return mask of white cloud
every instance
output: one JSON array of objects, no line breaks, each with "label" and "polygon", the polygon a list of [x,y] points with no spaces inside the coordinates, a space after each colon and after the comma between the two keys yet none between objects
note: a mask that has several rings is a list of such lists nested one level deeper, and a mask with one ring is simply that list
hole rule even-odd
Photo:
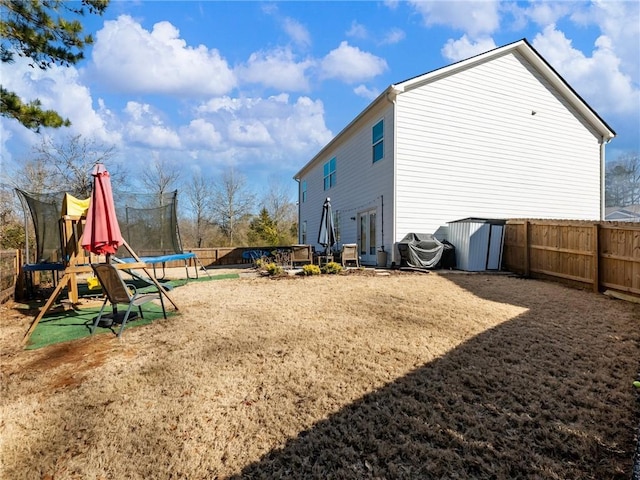
[{"label": "white cloud", "polygon": [[334,49],[321,60],[321,74],[323,78],[334,78],[339,79],[348,83],[353,83],[370,79],[384,72],[388,67],[385,60],[372,54],[351,46],[344,40],[338,48]]},{"label": "white cloud", "polygon": [[495,0],[479,1],[474,1],[410,0],[410,4],[422,15],[424,21],[427,26],[438,25],[443,25],[461,30],[473,37],[494,33],[499,28],[499,2]]},{"label": "white cloud", "polygon": [[253,119],[251,120],[235,120],[230,123],[228,128],[229,138],[230,141],[238,146],[251,147],[262,147],[272,145],[274,142],[265,124],[258,120]]},{"label": "white cloud", "polygon": [[303,47],[308,47],[311,43],[311,37],[307,29],[301,24],[297,20],[290,18],[285,18],[283,21],[283,27],[285,31],[296,44]]},{"label": "white cloud", "polygon": [[95,78],[111,88],[124,92],[156,93],[185,96],[217,95],[226,93],[236,86],[236,82],[232,71],[216,49],[209,49],[202,45],[195,47],[188,46],[184,40],[180,38],[178,29],[166,21],[156,23],[150,33],[128,15],[123,15],[114,21],[106,21],[103,28],[97,32],[92,54],[92,65],[90,71],[94,74]]},{"label": "white cloud", "polygon": [[442,55],[447,59],[454,62],[472,57],[490,50],[496,48],[494,41],[489,37],[482,38],[476,41],[471,41],[465,34],[458,40],[449,39],[441,51]]},{"label": "white cloud", "polygon": [[532,2],[526,7],[522,9],[525,16],[529,18],[538,25],[543,26],[557,23],[560,19],[569,14],[584,6],[584,2],[573,2],[569,1],[557,2],[539,2]]},{"label": "white cloud", "polygon": [[[331,132],[326,128],[324,120],[324,108],[321,101],[314,101],[304,96],[292,103],[288,94],[281,94],[267,98],[235,98],[225,97],[211,100],[199,106],[196,110],[197,114],[208,123],[215,126],[216,131],[222,134],[220,149],[233,150],[233,155],[236,160],[241,159],[254,163],[273,161],[277,160],[293,167],[298,167],[332,138]],[[260,155],[256,156],[254,150],[260,147]]]},{"label": "white cloud", "polygon": [[533,45],[543,56],[595,110],[602,113],[627,114],[636,114],[640,100],[640,92],[629,76],[622,72],[620,68],[621,62],[612,48],[612,43],[609,37],[602,35],[596,40],[595,48],[591,57],[587,56],[579,50],[573,47],[571,41],[553,25],[549,25],[533,39]]},{"label": "white cloud", "polygon": [[216,129],[214,125],[203,119],[198,118],[191,121],[189,125],[180,129],[180,136],[181,142],[186,148],[193,149],[207,148],[214,149],[218,148],[220,145],[222,140],[222,136]]},{"label": "white cloud", "polygon": [[315,64],[312,60],[306,60],[297,62],[291,50],[287,48],[283,48],[265,52],[257,52],[252,54],[246,64],[236,68],[236,73],[239,79],[245,83],[252,83],[261,84],[265,86],[282,90],[297,91],[307,91],[309,88],[309,82],[306,76],[306,71]]},{"label": "white cloud", "polygon": [[373,100],[378,97],[380,93],[379,90],[374,88],[372,90],[364,85],[360,85],[353,89],[354,93],[359,96],[369,100]]},{"label": "white cloud", "polygon": [[129,117],[128,121],[125,119],[123,126],[123,134],[125,139],[130,142],[152,148],[166,148],[177,149],[181,147],[181,143],[179,135],[169,127],[165,126],[160,114],[149,104],[144,104],[137,102],[131,101],[126,104],[124,111],[125,115]]},{"label": "white cloud", "polygon": [[380,44],[385,45],[390,45],[398,43],[406,38],[406,33],[402,30],[397,28],[393,28],[386,33],[380,43]]},{"label": "white cloud", "polygon": [[[302,153],[316,153],[317,149],[329,142],[333,135],[326,127],[324,120],[324,107],[320,100],[313,101],[308,97],[300,97],[292,104],[279,102],[279,107],[288,113],[287,115],[275,116],[270,117],[268,123],[272,131],[272,135],[278,145],[287,148],[289,152]],[[300,167],[302,163],[295,163],[295,159],[284,158],[294,166]]]},{"label": "white cloud", "polygon": [[226,96],[222,97],[213,98],[203,104],[200,104],[195,110],[200,114],[223,112],[227,112],[231,113],[242,108],[245,99],[235,98]]},{"label": "white cloud", "polygon": [[583,21],[587,24],[594,24],[598,26],[603,34],[610,39],[612,46],[621,62],[620,69],[634,78],[637,84],[640,73],[640,20],[640,2],[634,1],[627,1],[611,2],[597,1],[590,4],[588,11],[581,11],[581,17],[574,13],[571,18],[578,22]]},{"label": "white cloud", "polygon": [[[54,130],[50,130],[52,136],[61,139],[66,136],[79,134],[106,144],[118,144],[120,140],[119,134],[108,128],[100,112],[93,109],[91,91],[82,83],[78,70],[74,67],[62,67],[54,64],[47,70],[29,67],[29,60],[23,57],[16,56],[12,64],[0,63],[0,75],[3,87],[18,94],[24,101],[40,100],[44,109],[52,109],[71,121],[71,127]],[[16,121],[7,121],[5,127],[10,132],[16,133],[14,141],[27,142],[29,147],[41,140],[37,135],[29,134],[27,129]]]},{"label": "white cloud", "polygon": [[346,33],[347,36],[360,39],[365,39],[369,37],[368,32],[365,26],[354,20],[351,25],[350,29]]}]

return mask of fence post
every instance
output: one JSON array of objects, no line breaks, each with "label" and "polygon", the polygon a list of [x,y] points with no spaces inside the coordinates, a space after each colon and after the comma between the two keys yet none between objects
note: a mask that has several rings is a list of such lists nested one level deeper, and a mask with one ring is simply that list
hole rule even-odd
[{"label": "fence post", "polygon": [[593,228],[593,270],[592,274],[593,276],[593,289],[594,293],[599,293],[600,288],[599,275],[599,263],[600,259],[599,250],[599,223],[594,223]]},{"label": "fence post", "polygon": [[524,277],[530,277],[530,264],[529,241],[529,221],[524,219],[524,230],[523,234],[524,240]]}]

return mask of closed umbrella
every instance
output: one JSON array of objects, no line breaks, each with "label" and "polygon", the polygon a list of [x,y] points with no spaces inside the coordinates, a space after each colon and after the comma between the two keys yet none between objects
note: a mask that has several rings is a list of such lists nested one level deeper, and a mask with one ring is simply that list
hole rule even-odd
[{"label": "closed umbrella", "polygon": [[318,237],[318,243],[325,248],[325,256],[329,256],[329,251],[336,243],[336,238],[330,199],[328,196],[323,205],[320,227]]},{"label": "closed umbrella", "polygon": [[94,183],[92,195],[87,215],[82,242],[82,248],[98,255],[108,255],[115,254],[119,246],[123,244],[123,239],[117,219],[109,174],[103,164],[97,163],[93,171]]}]

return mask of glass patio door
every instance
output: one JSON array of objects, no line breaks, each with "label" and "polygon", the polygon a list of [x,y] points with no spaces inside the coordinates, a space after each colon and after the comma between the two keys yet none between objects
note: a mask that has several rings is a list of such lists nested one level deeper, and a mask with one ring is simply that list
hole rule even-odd
[{"label": "glass patio door", "polygon": [[376,209],[359,213],[358,218],[358,248],[360,259],[363,264],[376,264],[376,246],[377,242],[376,233]]}]

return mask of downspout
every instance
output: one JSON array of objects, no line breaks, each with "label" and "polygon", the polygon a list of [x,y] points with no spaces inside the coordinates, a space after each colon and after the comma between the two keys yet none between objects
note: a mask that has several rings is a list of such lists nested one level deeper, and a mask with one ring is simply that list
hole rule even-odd
[{"label": "downspout", "polygon": [[301,186],[300,179],[294,177],[294,179],[298,184],[298,189],[297,194],[298,198],[296,204],[297,202],[298,218],[298,244],[302,243],[301,236],[301,194],[300,190]]},{"label": "downspout", "polygon": [[614,138],[615,134],[609,136],[603,135],[600,144],[600,185],[601,191],[600,214],[600,219],[604,220],[606,216],[606,167],[605,146]]},{"label": "downspout", "polygon": [[606,182],[605,175],[606,168],[605,161],[605,146],[608,142],[603,135],[600,145],[600,221],[604,220],[606,215],[605,214],[606,211],[605,206],[605,197],[606,193],[605,191],[606,187],[605,180]]},{"label": "downspout", "polygon": [[[396,100],[397,96],[402,90],[398,89],[392,84],[386,95],[386,100],[392,104],[393,108],[393,133],[392,137],[393,141],[393,155],[392,153],[393,167],[392,196],[392,220],[391,231],[392,239],[389,251],[390,251],[391,265],[396,264],[396,252],[394,246],[396,235],[397,211],[396,212],[397,198],[397,105]],[[384,202],[382,207],[384,210]],[[384,213],[381,217],[384,218]]]}]

